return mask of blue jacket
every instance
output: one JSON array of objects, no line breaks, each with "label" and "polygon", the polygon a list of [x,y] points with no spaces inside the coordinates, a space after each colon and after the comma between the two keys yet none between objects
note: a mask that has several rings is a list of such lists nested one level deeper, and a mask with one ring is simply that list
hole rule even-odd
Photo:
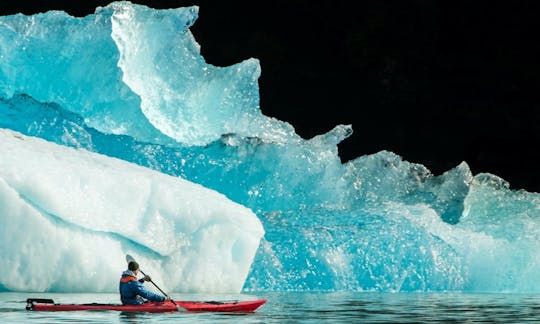
[{"label": "blue jacket", "polygon": [[120,281],[119,287],[121,302],[124,304],[141,304],[145,302],[144,298],[151,301],[156,301],[163,302],[165,298],[146,289],[143,285],[144,280],[139,281],[133,272],[129,270],[125,270],[122,274]]}]

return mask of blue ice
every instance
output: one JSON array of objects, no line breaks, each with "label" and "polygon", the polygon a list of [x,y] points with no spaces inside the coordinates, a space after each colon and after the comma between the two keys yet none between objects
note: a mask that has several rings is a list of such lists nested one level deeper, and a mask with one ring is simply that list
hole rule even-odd
[{"label": "blue ice", "polygon": [[[177,291],[208,291],[214,289],[237,291],[385,291],[540,292],[540,195],[510,188],[504,179],[489,173],[473,174],[465,161],[438,176],[422,165],[406,161],[393,152],[383,151],[341,163],[336,145],[353,134],[352,125],[338,125],[327,133],[303,140],[289,123],[262,114],[259,104],[258,79],[262,71],[255,57],[224,68],[207,64],[189,28],[198,20],[198,6],[158,10],[124,1],[97,8],[94,14],[78,19],[58,10],[26,17],[20,14],[0,17],[0,127],[10,134],[41,138],[56,145],[99,154],[100,160],[119,159],[163,175],[196,184],[226,197],[222,204],[239,204],[221,211],[212,197],[204,201],[205,210],[180,219],[172,230],[168,224],[158,224],[155,240],[137,242],[136,251],[156,268],[179,269],[178,278],[166,278]],[[51,213],[66,223],[82,202],[77,200],[72,210],[59,216],[41,205],[41,213],[31,213],[36,223],[19,222],[20,235],[1,245],[0,255],[21,285],[12,285],[12,277],[0,276],[0,288],[18,291],[28,289],[33,277],[28,269],[43,247],[25,236],[39,231],[39,224],[51,219]],[[88,253],[80,242],[70,247],[56,244],[59,249],[81,257],[59,258],[55,251],[47,251],[47,258],[56,260],[64,285],[52,279],[39,291],[93,290],[81,286],[73,273],[99,258],[99,253]],[[11,168],[15,174],[1,174],[0,223],[10,224],[15,220],[9,208],[35,186],[55,185],[68,192],[81,185],[57,179],[29,179],[13,190],[18,168]],[[119,223],[138,211],[111,214],[107,210],[130,207],[128,201],[113,197],[101,206],[103,213],[88,213],[86,220],[101,224],[102,251],[119,245]],[[240,285],[207,286],[201,281],[188,287],[178,284],[203,267],[193,262],[195,253],[185,260],[186,250],[180,241],[199,251],[207,251],[204,272],[225,276],[239,263]],[[197,221],[201,214],[216,216],[213,237],[210,230],[206,240],[186,240],[182,227]],[[165,201],[149,199],[139,208],[176,208],[183,212],[190,201],[201,204],[196,193]],[[222,246],[211,242],[229,234],[224,214],[239,228],[249,228],[252,237]],[[59,240],[67,245],[88,234],[61,231]],[[63,208],[73,202],[42,197],[41,204]],[[263,224],[260,230],[251,217],[230,214],[237,208],[253,214]],[[224,265],[217,257],[225,251],[237,251],[232,262]],[[111,255],[104,254],[107,265],[127,250],[121,246]],[[107,190],[123,190],[122,182],[114,189],[97,185],[93,194]],[[64,177],[78,179],[80,171],[64,172]],[[1,156],[21,155],[15,146]],[[17,217],[29,217],[23,209]],[[49,149],[62,156],[62,149]],[[46,151],[40,144],[34,151]],[[164,277],[166,271],[153,270]],[[133,237],[128,232],[121,240]],[[157,234],[167,232],[170,237]]]}]

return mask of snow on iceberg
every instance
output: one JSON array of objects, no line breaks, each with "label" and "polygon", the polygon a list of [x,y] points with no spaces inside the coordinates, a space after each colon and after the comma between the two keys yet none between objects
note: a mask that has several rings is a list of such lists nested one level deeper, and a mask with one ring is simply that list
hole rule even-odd
[{"label": "snow on iceberg", "polygon": [[243,285],[264,231],[260,221],[250,209],[231,201],[222,194],[177,177],[170,176],[121,160],[86,151],[66,147],[5,129],[0,129],[0,215],[0,258],[3,262],[3,272],[0,283],[5,289],[13,291],[116,291],[119,275],[126,267],[124,255],[128,253],[136,257],[146,271],[171,291],[196,292],[239,292]]}]

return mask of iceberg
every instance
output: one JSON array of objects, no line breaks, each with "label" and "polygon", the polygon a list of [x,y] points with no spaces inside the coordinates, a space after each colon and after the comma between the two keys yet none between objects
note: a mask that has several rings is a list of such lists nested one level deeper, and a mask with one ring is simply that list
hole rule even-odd
[{"label": "iceberg", "polygon": [[119,274],[126,265],[124,256],[128,253],[136,255],[146,270],[167,283],[168,288],[180,291],[237,292],[241,290],[264,232],[261,222],[251,210],[228,199],[222,194],[197,184],[124,161],[84,150],[71,148],[24,135],[10,130],[0,129],[0,149],[3,154],[0,160],[0,208],[1,216],[0,255],[4,261],[4,275],[0,281],[5,289],[20,291],[116,291]]},{"label": "iceberg", "polygon": [[[176,292],[240,291],[380,291],[384,292],[435,291],[490,292],[540,292],[538,268],[540,264],[540,194],[511,189],[506,180],[489,173],[473,174],[465,161],[439,175],[392,152],[385,150],[341,163],[337,145],[353,134],[352,125],[337,125],[328,132],[309,139],[300,138],[289,123],[262,114],[259,105],[258,79],[262,72],[258,59],[252,58],[224,68],[206,63],[190,30],[198,17],[198,6],[160,10],[122,0],[96,9],[95,13],[78,19],[58,10],[29,16],[20,14],[0,17],[0,126],[11,151],[2,150],[2,163],[10,166],[11,173],[2,170],[1,223],[15,227],[8,231],[21,233],[1,242],[0,255],[12,261],[9,280],[0,281],[2,290],[79,291],[107,290],[127,252],[144,261],[155,275],[163,276]],[[30,242],[43,236],[39,234],[53,224],[57,250],[47,250],[49,260],[57,266],[43,270],[41,275],[49,279],[39,286],[32,286],[34,261],[43,250]],[[48,162],[37,164],[29,176],[18,175],[17,165],[40,159],[39,154],[58,160],[75,160],[75,156],[87,156],[46,177]],[[60,271],[63,278],[76,275],[90,263],[101,262],[91,273],[105,284],[90,288],[77,280],[65,281],[51,272]],[[123,227],[125,215],[119,208],[126,205],[138,219],[127,229]],[[70,199],[71,195],[83,192],[100,203],[91,204],[81,197]],[[36,148],[19,149],[19,142],[36,142]],[[99,173],[103,166],[115,170],[108,176]],[[52,198],[44,186],[55,182]],[[82,243],[95,240],[95,250]],[[89,169],[102,175],[94,181]],[[127,175],[132,171],[145,176],[137,177]],[[13,209],[20,217],[14,223]],[[99,216],[90,208],[100,208]],[[161,180],[170,184],[160,187]]]}]

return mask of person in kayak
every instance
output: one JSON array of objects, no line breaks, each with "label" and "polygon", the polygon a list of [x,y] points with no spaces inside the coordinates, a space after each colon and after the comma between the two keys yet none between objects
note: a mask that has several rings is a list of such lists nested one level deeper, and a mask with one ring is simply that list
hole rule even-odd
[{"label": "person in kayak", "polygon": [[128,265],[128,269],[123,272],[120,280],[119,287],[121,302],[124,304],[136,305],[141,304],[147,301],[155,301],[162,302],[169,298],[162,296],[154,293],[146,289],[142,284],[146,281],[151,282],[151,277],[147,275],[138,280],[139,268],[138,262],[132,261]]}]

